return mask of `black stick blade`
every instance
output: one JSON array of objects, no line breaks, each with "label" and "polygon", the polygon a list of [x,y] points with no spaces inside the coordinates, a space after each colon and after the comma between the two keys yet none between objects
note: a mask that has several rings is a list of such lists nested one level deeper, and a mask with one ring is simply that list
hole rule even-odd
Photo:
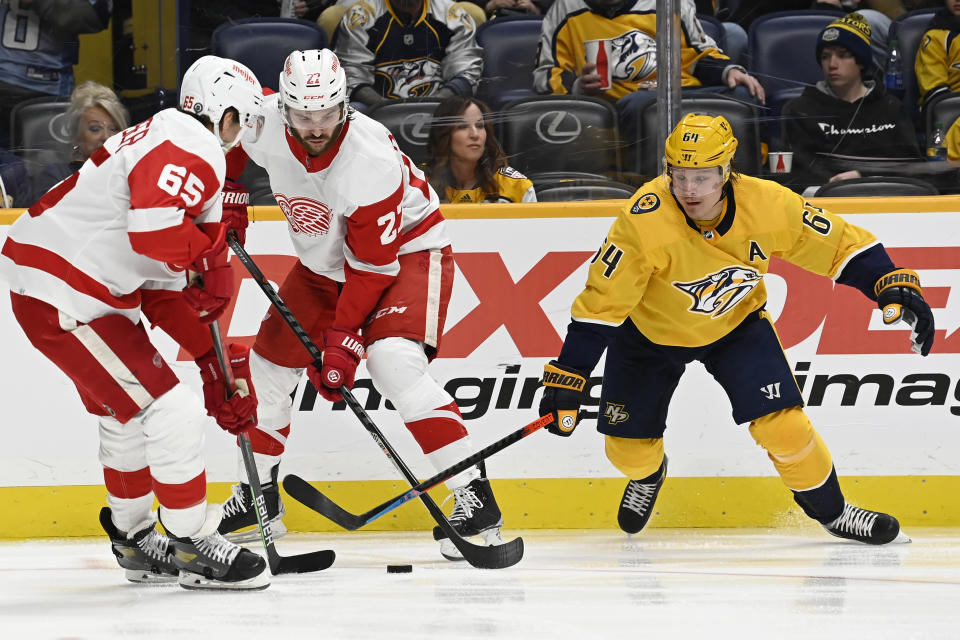
[{"label": "black stick blade", "polygon": [[336,504],[317,489],[298,476],[291,474],[285,476],[282,482],[285,491],[294,499],[324,516],[339,526],[350,531],[356,530],[365,523],[362,518],[346,511]]},{"label": "black stick blade", "polygon": [[319,571],[329,568],[334,562],[337,554],[332,550],[322,550],[293,556],[278,556],[275,560],[271,558],[270,567],[272,575],[298,573],[307,573]]}]

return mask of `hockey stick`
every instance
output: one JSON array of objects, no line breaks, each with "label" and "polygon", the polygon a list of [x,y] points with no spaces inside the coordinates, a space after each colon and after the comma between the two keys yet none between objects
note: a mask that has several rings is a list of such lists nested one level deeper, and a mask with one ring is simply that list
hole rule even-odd
[{"label": "hockey stick", "polygon": [[[331,566],[335,559],[335,552],[331,550],[323,550],[291,556],[282,556],[276,551],[270,527],[267,523],[268,517],[266,503],[260,483],[250,440],[246,433],[241,433],[238,437],[243,461],[256,510],[258,525],[261,537],[267,556],[271,573],[275,575],[287,573],[307,573],[322,570]],[[215,320],[209,326],[216,356],[223,373],[229,395],[235,387],[233,373],[226,356],[218,324]]]},{"label": "hockey stick", "polygon": [[[523,541],[520,537],[500,545],[488,546],[475,545],[466,540],[455,531],[440,508],[429,495],[420,493],[419,497],[441,530],[451,541],[469,563],[475,567],[492,569],[509,567],[519,562],[523,555]],[[322,360],[322,353],[247,252],[232,232],[227,235],[229,245],[286,323],[293,331],[313,359],[318,362]],[[418,485],[418,480],[392,447],[354,396],[344,385],[338,389],[348,406],[381,449],[412,487]]]},{"label": "hockey stick", "polygon": [[356,515],[348,512],[336,504],[317,489],[298,476],[291,474],[284,478],[283,485],[288,494],[306,506],[323,515],[345,529],[352,531],[364,526],[424,493],[433,487],[443,482],[553,422],[553,416],[542,416],[531,423],[495,442],[426,480],[419,483],[408,491],[386,501],[380,505],[362,514]]}]

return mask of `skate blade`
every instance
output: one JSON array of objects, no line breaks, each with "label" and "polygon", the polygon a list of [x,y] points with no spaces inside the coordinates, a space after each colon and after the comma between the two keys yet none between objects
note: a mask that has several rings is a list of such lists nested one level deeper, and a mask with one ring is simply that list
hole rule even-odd
[{"label": "skate blade", "polygon": [[128,581],[140,584],[157,584],[172,583],[178,580],[178,576],[173,574],[161,574],[153,573],[148,570],[125,569],[125,576]]},{"label": "skate blade", "polygon": [[912,543],[912,539],[908,536],[900,529],[896,538],[892,540],[889,544],[901,544]]},{"label": "skate blade", "polygon": [[[235,543],[246,543],[259,542],[261,538],[260,534],[259,527],[255,525],[251,528],[228,533],[222,536],[229,541]],[[273,540],[276,540],[286,535],[287,529],[281,520],[269,523],[268,526]]]},{"label": "skate blade", "polygon": [[[469,541],[473,542],[477,538],[481,538],[485,546],[494,546],[504,544],[499,527],[495,527],[482,532],[476,536],[465,538]],[[452,561],[460,561],[465,560],[463,556],[449,538],[442,538],[440,541],[440,551],[442,556],[446,559]]]},{"label": "skate blade", "polygon": [[191,590],[224,590],[228,591],[245,590],[261,590],[267,588],[270,584],[270,572],[266,569],[260,574],[244,581],[228,582],[208,578],[200,574],[184,571],[180,572],[178,580],[180,587]]}]

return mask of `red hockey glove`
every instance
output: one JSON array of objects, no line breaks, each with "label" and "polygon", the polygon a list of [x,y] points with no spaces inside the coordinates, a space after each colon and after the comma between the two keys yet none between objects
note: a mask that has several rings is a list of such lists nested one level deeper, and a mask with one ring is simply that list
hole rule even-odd
[{"label": "red hockey glove", "polygon": [[233,275],[228,256],[228,246],[226,242],[226,226],[222,224],[216,225],[217,233],[213,240],[213,245],[197,257],[188,271],[188,286],[184,289],[183,296],[186,303],[194,310],[204,323],[213,322],[223,314],[234,293]]},{"label": "red hockey glove", "polygon": [[227,231],[234,231],[240,244],[244,246],[246,231],[249,221],[248,213],[249,193],[243,184],[227,179],[223,187],[222,217],[221,221],[227,227]]},{"label": "red hockey glove", "polygon": [[335,402],[343,400],[338,388],[345,386],[348,390],[353,388],[356,369],[365,352],[361,337],[357,334],[346,329],[330,328],[324,334],[325,345],[322,362],[313,362],[307,369],[308,378],[320,394],[329,401]]},{"label": "red hockey glove", "polygon": [[580,419],[579,409],[583,401],[588,375],[574,368],[563,365],[554,360],[545,365],[542,383],[544,387],[543,395],[539,407],[540,416],[554,415],[554,421],[545,427],[549,432],[562,436],[568,436],[572,434]]},{"label": "red hockey glove", "polygon": [[919,279],[916,273],[907,269],[898,269],[885,275],[878,280],[874,287],[879,307],[883,310],[883,320],[885,324],[893,324],[901,320],[905,321],[912,329],[910,337],[913,351],[923,356],[928,355],[933,344],[935,329],[933,315],[929,306],[923,298]]},{"label": "red hockey glove", "polygon": [[249,357],[250,348],[240,344],[232,343],[227,346],[229,362],[233,372],[236,391],[227,398],[228,390],[213,348],[195,361],[199,367],[203,388],[204,402],[208,415],[214,418],[219,426],[233,435],[239,435],[253,429],[257,424],[257,397],[250,378]]}]

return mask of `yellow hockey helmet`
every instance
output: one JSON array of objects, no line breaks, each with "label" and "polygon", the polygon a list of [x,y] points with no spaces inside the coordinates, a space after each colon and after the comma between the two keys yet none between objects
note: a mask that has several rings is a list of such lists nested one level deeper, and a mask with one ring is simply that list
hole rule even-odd
[{"label": "yellow hockey helmet", "polygon": [[730,165],[739,143],[734,136],[730,124],[723,116],[719,116],[691,113],[683,117],[666,140],[664,151],[665,176],[668,176],[668,167],[698,168],[721,167],[723,183],[729,177]]}]

